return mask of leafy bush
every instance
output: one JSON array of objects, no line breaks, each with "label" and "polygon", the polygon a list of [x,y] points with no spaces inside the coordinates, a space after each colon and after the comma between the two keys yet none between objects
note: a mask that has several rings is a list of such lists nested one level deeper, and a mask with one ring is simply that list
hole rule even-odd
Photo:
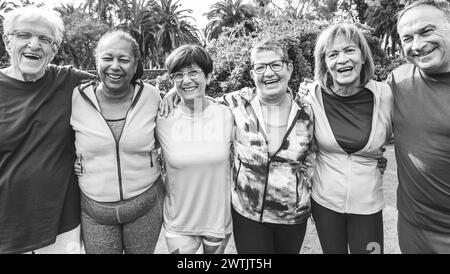
[{"label": "leafy bush", "polygon": [[239,24],[232,28],[225,28],[225,30],[218,38],[213,40],[207,45],[206,49],[212,57],[214,64],[213,78],[208,90],[208,95],[214,97],[239,89],[245,86],[249,86],[253,85],[253,81],[250,76],[250,52],[254,39],[253,35],[245,31],[244,25]]},{"label": "leafy bush", "polygon": [[[297,90],[301,82],[306,78],[312,79],[314,75],[314,49],[317,38],[320,33],[328,24],[304,20],[287,20],[282,18],[260,20],[258,23],[258,29],[253,33],[245,32],[243,25],[238,25],[232,28],[229,28],[216,39],[212,40],[206,48],[213,59],[214,63],[214,71],[213,80],[208,91],[208,95],[215,97],[245,87],[253,87],[254,83],[250,76],[250,52],[252,47],[257,40],[266,39],[277,39],[288,51],[289,59],[293,62],[294,68],[289,85],[290,89]],[[375,80],[381,81],[386,79],[387,75],[396,67],[403,62],[401,58],[389,58],[380,46],[380,40],[371,34],[369,29],[363,26],[359,26],[362,30],[367,40],[372,51],[375,65]]]},{"label": "leafy bush", "polygon": [[207,48],[213,59],[215,68],[214,71],[214,80],[211,84],[208,94],[213,97],[245,87],[253,87],[254,83],[250,76],[250,53],[251,49],[256,42],[263,39],[277,39],[288,51],[288,55],[294,66],[294,70],[289,84],[290,88],[296,90],[305,77],[312,78],[313,74],[313,64],[314,60],[313,53],[317,30],[320,26],[314,23],[299,20],[293,21],[288,21],[280,19],[260,20],[258,30],[253,33],[246,33],[243,25],[238,25],[232,28],[229,28],[216,39],[211,41]]}]

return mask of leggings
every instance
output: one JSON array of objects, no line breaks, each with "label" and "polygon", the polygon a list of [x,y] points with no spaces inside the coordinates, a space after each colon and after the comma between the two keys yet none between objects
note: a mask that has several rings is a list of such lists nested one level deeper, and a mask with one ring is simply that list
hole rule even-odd
[{"label": "leggings", "polygon": [[370,215],[348,214],[339,213],[326,208],[320,205],[311,198],[312,215],[315,224],[322,249],[325,254],[348,254],[349,252],[353,254],[383,254],[384,250],[383,227],[382,211]]},{"label": "leggings", "polygon": [[82,211],[81,220],[81,224],[82,234],[86,252],[88,254],[120,254],[124,253],[131,254],[150,254],[154,252],[162,226],[162,210],[164,195],[164,188],[161,177],[149,188],[143,193],[131,199],[109,203],[97,202],[82,194],[81,201],[81,207]]},{"label": "leggings", "polygon": [[306,232],[307,220],[299,224],[279,224],[263,223],[251,220],[241,215],[232,208],[233,227],[234,239],[237,251],[240,254],[299,254],[304,238]]}]

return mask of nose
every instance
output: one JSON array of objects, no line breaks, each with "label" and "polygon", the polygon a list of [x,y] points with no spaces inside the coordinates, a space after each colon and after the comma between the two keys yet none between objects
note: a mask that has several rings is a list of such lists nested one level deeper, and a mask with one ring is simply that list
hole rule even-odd
[{"label": "nose", "polygon": [[183,76],[181,83],[182,82],[183,83],[190,82],[192,79],[186,74],[188,73],[184,73]]},{"label": "nose", "polygon": [[41,45],[39,41],[38,37],[34,36],[29,40],[28,45],[31,49],[37,49],[41,47]]},{"label": "nose", "polygon": [[418,36],[414,36],[413,39],[412,43],[411,48],[413,51],[420,51],[425,47],[425,43],[423,43],[422,39]]},{"label": "nose", "polygon": [[269,65],[268,64],[264,73],[264,76],[271,76],[275,74],[275,73]]},{"label": "nose", "polygon": [[340,64],[345,64],[349,59],[344,52],[340,52],[338,55],[337,63],[338,62]]},{"label": "nose", "polygon": [[113,59],[111,66],[111,68],[116,69],[118,69],[120,67],[120,63],[118,59]]}]

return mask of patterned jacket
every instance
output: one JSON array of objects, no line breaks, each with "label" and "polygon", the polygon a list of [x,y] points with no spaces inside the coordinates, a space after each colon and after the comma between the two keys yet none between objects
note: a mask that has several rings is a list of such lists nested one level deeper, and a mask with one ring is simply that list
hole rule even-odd
[{"label": "patterned jacket", "polygon": [[242,215],[255,221],[279,224],[298,224],[306,220],[310,214],[310,179],[307,172],[302,172],[300,167],[305,167],[311,152],[313,137],[313,115],[310,106],[302,106],[297,103],[293,102],[288,122],[288,127],[280,149],[270,158],[268,152],[268,144],[263,121],[259,97],[255,91],[247,88],[239,91],[227,94],[222,97],[223,102],[228,106],[234,115],[235,123],[234,152],[233,161],[232,205],[235,210]]}]

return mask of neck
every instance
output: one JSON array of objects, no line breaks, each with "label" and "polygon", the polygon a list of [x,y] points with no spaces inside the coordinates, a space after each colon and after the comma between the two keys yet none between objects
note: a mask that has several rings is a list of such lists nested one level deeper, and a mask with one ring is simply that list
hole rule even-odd
[{"label": "neck", "polygon": [[330,87],[331,92],[337,95],[344,97],[346,97],[354,95],[361,91],[361,87],[357,86],[343,86],[336,84],[334,84],[334,85]]},{"label": "neck", "polygon": [[101,83],[100,84],[97,89],[99,91],[98,94],[99,95],[105,100],[109,101],[110,102],[123,102],[123,100],[128,99],[128,98],[133,96],[133,87],[131,84],[122,90],[117,92],[113,92],[109,90]]},{"label": "neck", "polygon": [[10,66],[1,70],[4,74],[14,79],[26,82],[35,82],[40,79],[45,75],[45,70],[43,71],[38,74],[28,75],[29,74],[24,74]]},{"label": "neck", "polygon": [[283,93],[276,97],[265,97],[261,96],[260,99],[261,104],[264,106],[280,106],[289,102],[290,97],[289,97],[287,93],[283,92]]},{"label": "neck", "polygon": [[209,102],[204,95],[202,98],[196,98],[193,100],[189,100],[183,101],[183,109],[187,112],[191,114],[194,114],[203,112],[209,104]]}]

